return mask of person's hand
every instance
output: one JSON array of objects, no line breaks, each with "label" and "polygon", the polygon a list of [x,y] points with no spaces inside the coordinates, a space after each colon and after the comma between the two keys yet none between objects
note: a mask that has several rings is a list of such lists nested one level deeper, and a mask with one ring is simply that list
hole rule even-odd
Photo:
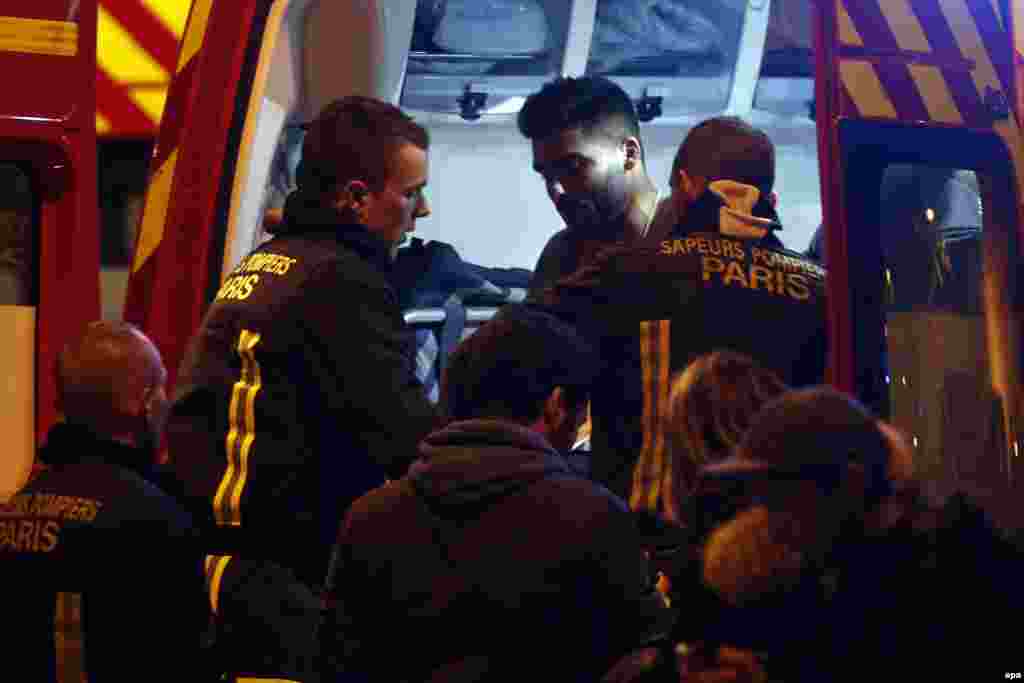
[{"label": "person's hand", "polygon": [[690,649],[679,655],[680,659],[679,669],[681,673],[680,678],[681,683],[766,683],[767,679],[766,673],[755,655],[750,650],[743,650],[727,646],[719,646],[713,660],[699,649],[695,650]]}]

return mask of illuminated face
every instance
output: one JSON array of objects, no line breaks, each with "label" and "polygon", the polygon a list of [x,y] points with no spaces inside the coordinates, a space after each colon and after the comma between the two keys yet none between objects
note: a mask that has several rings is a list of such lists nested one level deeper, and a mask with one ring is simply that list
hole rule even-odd
[{"label": "illuminated face", "polygon": [[533,141],[533,167],[544,179],[548,194],[569,229],[584,237],[613,240],[620,236],[611,232],[621,229],[620,220],[627,205],[624,147],[601,135],[586,136],[578,129],[569,129]]},{"label": "illuminated face", "polygon": [[431,210],[422,192],[427,184],[428,170],[427,151],[407,142],[396,149],[393,156],[390,174],[382,189],[369,191],[363,203],[363,222],[368,230],[378,235],[393,245],[399,244],[406,233],[414,231],[416,219],[428,216]]}]

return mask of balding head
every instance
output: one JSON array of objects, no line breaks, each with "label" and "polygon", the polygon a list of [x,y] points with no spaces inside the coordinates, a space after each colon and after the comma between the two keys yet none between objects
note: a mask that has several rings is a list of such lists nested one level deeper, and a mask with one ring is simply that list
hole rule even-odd
[{"label": "balding head", "polygon": [[142,445],[144,440],[156,438],[163,426],[167,402],[165,390],[166,372],[159,351],[143,333],[128,323],[116,321],[98,321],[89,324],[82,333],[61,351],[56,368],[58,407],[69,422],[88,427],[98,435]]}]

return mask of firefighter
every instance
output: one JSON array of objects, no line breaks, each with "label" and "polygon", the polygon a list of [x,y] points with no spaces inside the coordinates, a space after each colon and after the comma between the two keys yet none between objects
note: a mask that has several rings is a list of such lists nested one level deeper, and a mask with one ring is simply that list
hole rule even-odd
[{"label": "firefighter", "polygon": [[413,345],[388,277],[396,245],[430,209],[422,192],[427,182],[428,133],[393,105],[353,95],[329,104],[307,128],[297,180],[298,189],[288,196],[280,223],[272,227],[274,237],[246,255],[222,284],[185,356],[173,400],[168,448],[192,491],[212,503],[213,520],[222,531],[207,563],[213,590],[240,580],[241,565],[229,559],[241,554],[269,561],[294,573],[296,580],[316,593],[323,583],[337,525],[350,501],[389,478],[399,478],[417,455],[416,443],[436,425],[436,413],[413,374]]},{"label": "firefighter", "polygon": [[659,510],[658,486],[666,461],[663,422],[667,408],[670,377],[699,356],[720,348],[744,352],[795,387],[823,381],[826,346],[825,328],[824,269],[784,247],[774,233],[782,227],[774,208],[774,148],[766,135],[738,119],[720,116],[697,125],[681,144],[673,168],[673,210],[678,219],[675,226],[634,245],[609,247],[592,262],[561,282],[541,302],[582,327],[600,343],[603,366],[592,398],[592,473],[596,479],[629,500],[634,509]]},{"label": "firefighter", "polygon": [[[202,592],[201,557],[193,546],[190,515],[173,499],[149,480],[166,409],[165,370],[158,351],[146,336],[129,324],[103,321],[90,324],[59,356],[56,372],[59,408],[65,417],[50,430],[38,456],[42,466],[30,482],[8,502],[0,505],[0,551],[7,594],[5,608],[18,625],[5,634],[5,651],[16,654],[22,665],[33,671],[25,680],[193,680],[201,674],[199,639],[208,617]],[[80,624],[82,640],[74,636]]]}]

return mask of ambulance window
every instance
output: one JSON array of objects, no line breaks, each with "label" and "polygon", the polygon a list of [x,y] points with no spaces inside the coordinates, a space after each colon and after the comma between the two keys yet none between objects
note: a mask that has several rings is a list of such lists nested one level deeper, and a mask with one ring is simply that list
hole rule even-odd
[{"label": "ambulance window", "polygon": [[35,297],[34,287],[35,261],[35,232],[34,228],[36,203],[29,176],[18,164],[0,161],[0,305],[33,305]]},{"label": "ambulance window", "polygon": [[[1004,522],[1014,518],[1008,497],[1012,480],[1015,398],[1005,390],[1018,371],[1015,352],[993,358],[991,349],[1015,342],[1016,266],[1020,259],[1017,242],[1013,175],[998,140],[959,131],[941,134],[933,130],[907,146],[910,153],[861,151],[847,158],[847,196],[861,196],[867,201],[847,202],[849,257],[855,371],[859,393],[878,413],[905,431],[914,450],[916,475],[937,495],[965,490]],[[943,156],[930,159],[929,147],[945,143]],[[880,134],[876,142],[884,147],[887,135]]]},{"label": "ambulance window", "polygon": [[666,116],[703,112],[719,112],[726,107],[736,65],[744,18],[743,4],[727,2],[675,3],[655,3],[633,0],[598,0],[595,27],[586,68],[586,72],[612,76],[625,89],[636,97],[645,94],[663,97],[661,108]]}]

